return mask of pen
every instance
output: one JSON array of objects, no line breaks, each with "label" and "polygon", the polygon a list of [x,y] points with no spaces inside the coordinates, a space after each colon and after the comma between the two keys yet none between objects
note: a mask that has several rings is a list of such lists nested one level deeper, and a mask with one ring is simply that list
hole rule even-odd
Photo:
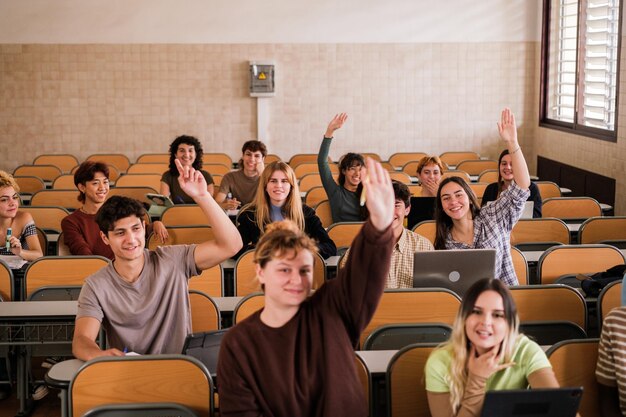
[{"label": "pen", "polygon": [[10,241],[10,239],[12,235],[12,228],[8,227],[10,228],[7,228],[6,239],[6,245],[5,243],[6,250],[10,250],[11,246]]},{"label": "pen", "polygon": [[126,347],[124,347],[123,352],[124,354],[128,353],[128,348]]},{"label": "pen", "polygon": [[360,206],[364,206],[366,201],[366,194],[365,190],[366,186],[365,187],[365,182],[362,182],[362,189],[360,197]]}]

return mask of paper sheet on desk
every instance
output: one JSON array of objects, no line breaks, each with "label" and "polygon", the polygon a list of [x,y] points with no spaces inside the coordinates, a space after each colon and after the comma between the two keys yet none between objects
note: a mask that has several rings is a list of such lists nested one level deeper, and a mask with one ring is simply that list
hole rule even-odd
[{"label": "paper sheet on desk", "polygon": [[15,255],[10,255],[6,256],[0,256],[0,260],[4,261],[9,267],[11,269],[19,269],[24,265],[28,262],[27,261],[20,257]]}]

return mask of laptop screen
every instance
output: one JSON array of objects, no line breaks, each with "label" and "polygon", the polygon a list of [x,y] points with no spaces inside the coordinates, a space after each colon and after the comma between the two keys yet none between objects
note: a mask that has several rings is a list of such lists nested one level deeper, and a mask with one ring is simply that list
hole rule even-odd
[{"label": "laptop screen", "polygon": [[428,220],[434,220],[435,203],[436,197],[410,197],[410,205],[411,205],[409,213],[407,217],[407,228],[410,230],[417,224],[423,221]]},{"label": "laptop screen", "polygon": [[495,265],[496,253],[495,249],[466,249],[464,250],[443,250],[416,252],[414,256],[413,287],[418,288],[430,287],[447,288],[462,297],[469,288],[477,281],[483,278],[493,278],[495,274]]},{"label": "laptop screen", "polygon": [[498,417],[505,416],[528,417],[575,417],[579,407],[583,391],[582,387],[567,388],[518,390],[488,391],[485,395],[481,417]]}]

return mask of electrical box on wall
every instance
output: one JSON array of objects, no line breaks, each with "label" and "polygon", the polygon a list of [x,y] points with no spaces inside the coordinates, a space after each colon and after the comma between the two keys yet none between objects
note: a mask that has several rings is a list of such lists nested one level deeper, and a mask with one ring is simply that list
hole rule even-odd
[{"label": "electrical box on wall", "polygon": [[273,61],[263,60],[265,61],[250,61],[250,97],[271,97],[275,96],[275,62]]}]

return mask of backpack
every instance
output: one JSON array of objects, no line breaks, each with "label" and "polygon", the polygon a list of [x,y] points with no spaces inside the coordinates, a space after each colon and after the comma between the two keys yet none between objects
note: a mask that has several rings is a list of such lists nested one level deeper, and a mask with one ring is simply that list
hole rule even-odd
[{"label": "backpack", "polygon": [[596,273],[590,276],[580,274],[576,277],[581,280],[581,286],[587,297],[598,297],[603,288],[612,282],[619,280],[622,280],[626,271],[626,264],[620,264],[612,267],[603,272]]}]

